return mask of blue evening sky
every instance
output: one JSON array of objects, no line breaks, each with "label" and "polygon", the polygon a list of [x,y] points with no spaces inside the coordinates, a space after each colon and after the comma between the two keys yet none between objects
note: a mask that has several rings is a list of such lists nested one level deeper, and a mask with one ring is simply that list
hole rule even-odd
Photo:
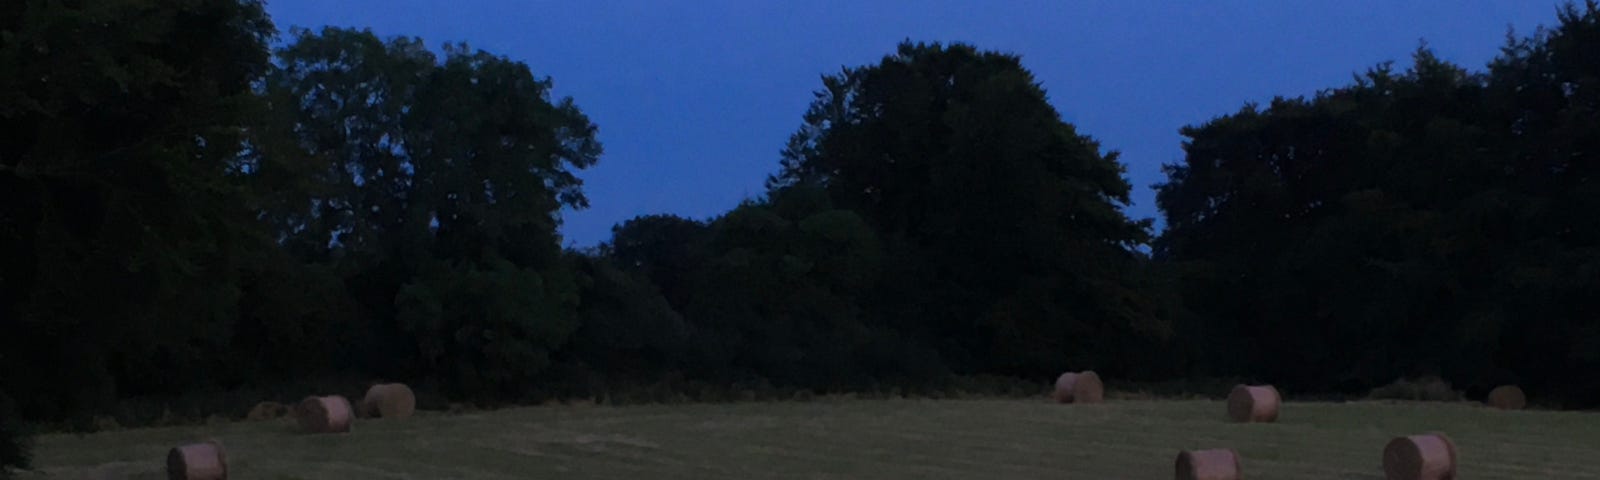
[{"label": "blue evening sky", "polygon": [[1247,101],[1265,102],[1275,96],[1297,96],[1348,83],[1354,73],[1388,59],[1404,67],[1422,39],[1446,59],[1478,70],[1498,52],[1510,27],[1520,36],[1555,22],[1559,0],[1287,0],[1146,1],[1138,0],[877,1],[873,0],[743,1],[593,0],[589,1],[441,0],[269,0],[268,9],[280,28],[333,26],[368,27],[381,36],[420,36],[432,47],[456,40],[527,63],[537,75],[553,77],[557,96],[571,96],[597,125],[606,152],[597,166],[581,173],[591,208],[564,214],[563,232],[568,246],[590,246],[608,239],[611,225],[641,214],[673,213],[703,220],[762,193],[764,177],[778,168],[778,151],[796,127],[823,74],[877,61],[903,40],[960,42],[1021,55],[1065,119],[1119,152],[1135,191],[1129,213],[1136,218],[1158,218],[1150,186],[1161,181],[1160,165],[1182,160],[1180,127],[1236,110]]}]

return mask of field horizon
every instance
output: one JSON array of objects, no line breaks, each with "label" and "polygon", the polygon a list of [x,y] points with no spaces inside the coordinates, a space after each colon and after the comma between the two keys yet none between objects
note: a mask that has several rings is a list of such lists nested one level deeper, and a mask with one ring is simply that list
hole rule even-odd
[{"label": "field horizon", "polygon": [[1276,424],[1237,424],[1226,421],[1224,402],[1212,400],[1117,400],[1101,405],[1058,405],[1042,399],[823,399],[809,401],[627,406],[542,406],[464,413],[424,412],[405,420],[359,420],[350,434],[308,435],[295,433],[289,420],[135,429],[81,435],[52,433],[37,438],[34,472],[24,472],[21,478],[165,479],[163,459],[171,446],[212,437],[226,445],[231,478],[303,479],[344,478],[762,478],[1171,478],[1175,456],[1183,449],[1233,448],[1240,453],[1245,475],[1255,478],[1381,479],[1381,449],[1394,436],[1442,431],[1459,445],[1461,476],[1482,479],[1600,479],[1593,448],[1600,443],[1600,417],[1590,413],[1546,411],[1500,411],[1464,403],[1360,402],[1288,402]]}]

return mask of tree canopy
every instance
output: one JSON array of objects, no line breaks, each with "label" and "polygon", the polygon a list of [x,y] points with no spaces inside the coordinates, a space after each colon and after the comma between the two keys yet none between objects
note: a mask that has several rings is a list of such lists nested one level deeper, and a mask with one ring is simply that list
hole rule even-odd
[{"label": "tree canopy", "polygon": [[1402,376],[1437,374],[1479,391],[1514,381],[1582,405],[1600,401],[1600,389],[1570,382],[1570,373],[1592,369],[1600,358],[1600,321],[1593,316],[1600,269],[1600,222],[1594,221],[1597,127],[1600,63],[1580,50],[1600,42],[1600,10],[1592,3],[1566,6],[1557,27],[1509,42],[1487,72],[1471,73],[1419,49],[1409,70],[1400,72],[1385,64],[1368,71],[1349,86],[1328,90],[1312,98],[1280,99],[1184,129],[1186,158],[1166,168],[1170,180],[1158,187],[1158,201],[1169,227],[1155,244],[1156,258],[1179,266],[1184,303],[1207,344],[1239,352],[1237,359],[1216,359],[1211,373],[1255,375],[1299,388],[1363,389]]},{"label": "tree canopy", "polygon": [[[1115,152],[1102,152],[1098,143],[1062,120],[1041,86],[1016,56],[979,50],[969,45],[907,44],[875,65],[853,68],[826,77],[800,128],[783,152],[781,172],[768,181],[776,195],[807,185],[823,188],[836,206],[859,213],[886,245],[887,273],[868,303],[872,311],[910,330],[937,339],[961,370],[1040,374],[1093,363],[1115,347],[1094,338],[1118,338],[1130,344],[1163,336],[1167,328],[1128,274],[1139,256],[1135,248],[1148,240],[1149,220],[1132,221],[1122,212],[1131,191]],[[1119,369],[1109,361],[1098,368]]]},{"label": "tree canopy", "polygon": [[741,398],[707,391],[942,391],[975,374],[1045,381],[1062,371],[1089,369],[1126,380],[1254,379],[1313,394],[1360,394],[1401,377],[1439,375],[1479,397],[1491,386],[1516,382],[1549,406],[1600,406],[1600,383],[1571,381],[1600,366],[1600,84],[1600,7],[1595,1],[1566,5],[1552,27],[1508,40],[1501,54],[1481,72],[1452,64],[1419,47],[1407,68],[1382,63],[1315,95],[1254,104],[1182,129],[1184,156],[1155,187],[1165,230],[1125,214],[1132,190],[1117,153],[1065,121],[1020,57],[960,43],[903,43],[879,61],[826,75],[761,194],[708,219],[645,214],[615,226],[611,240],[585,251],[561,248],[561,210],[588,206],[579,172],[601,160],[596,124],[530,65],[457,43],[431,49],[420,39],[339,28],[277,32],[258,0],[23,1],[0,5],[0,232],[0,466],[28,463],[22,420],[54,429],[92,429],[109,418],[136,425],[236,414],[262,398],[289,400],[353,378],[406,381],[433,402],[525,403],[561,396],[608,399],[642,389],[646,398]]},{"label": "tree canopy", "polygon": [[458,44],[445,46],[441,57],[413,38],[379,39],[370,32],[330,28],[317,32],[298,30],[264,80],[264,94],[275,114],[248,162],[248,177],[275,194],[259,203],[259,216],[272,225],[277,240],[304,261],[328,265],[362,283],[354,299],[377,314],[376,327],[408,341],[389,342],[390,366],[372,369],[437,378],[462,391],[483,394],[516,394],[527,388],[521,380],[540,372],[577,327],[578,285],[560,255],[557,211],[563,207],[583,208],[587,204],[574,171],[595,164],[601,152],[594,126],[570,99],[551,99],[551,80],[534,76],[526,65]]},{"label": "tree canopy", "polygon": [[0,23],[0,128],[8,133],[0,140],[0,252],[0,312],[5,320],[0,375],[24,414],[49,415],[104,406],[109,398],[159,388],[192,388],[205,384],[211,373],[203,360],[221,353],[238,313],[236,277],[252,235],[238,184],[224,175],[258,103],[249,85],[265,71],[272,25],[256,1],[178,2],[115,0],[89,3],[8,2]]}]

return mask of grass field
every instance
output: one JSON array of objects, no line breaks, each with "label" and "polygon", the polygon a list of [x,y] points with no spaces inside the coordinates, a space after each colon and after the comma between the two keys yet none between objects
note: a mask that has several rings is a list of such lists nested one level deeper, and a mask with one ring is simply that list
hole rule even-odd
[{"label": "grass field", "polygon": [[538,407],[463,414],[424,413],[413,419],[359,421],[350,435],[295,435],[285,421],[120,431],[82,436],[48,435],[38,438],[35,463],[43,470],[22,478],[161,478],[165,452],[170,446],[197,438],[216,437],[226,444],[233,479],[458,478],[590,478],[643,479],[864,478],[1147,479],[1172,478],[1172,463],[1179,449],[1229,447],[1239,450],[1247,477],[1261,479],[1381,479],[1381,450],[1391,436],[1438,430],[1453,436],[1462,455],[1461,477],[1476,479],[1600,479],[1600,414],[1533,411],[1505,412],[1463,405],[1358,403],[1289,403],[1277,424],[1226,424],[1223,403],[1208,401],[1122,401],[1101,405],[1062,406],[1035,400],[837,400],[805,402],[601,407]]}]

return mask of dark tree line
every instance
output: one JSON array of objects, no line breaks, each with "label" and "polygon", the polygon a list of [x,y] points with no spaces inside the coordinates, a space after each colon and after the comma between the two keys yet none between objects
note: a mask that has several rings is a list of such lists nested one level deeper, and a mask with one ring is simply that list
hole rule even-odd
[{"label": "dark tree line", "polygon": [[0,232],[0,461],[21,465],[20,420],[81,426],[130,398],[197,395],[339,377],[401,379],[448,398],[514,403],[555,395],[596,396],[630,385],[760,385],[802,390],[939,389],[968,374],[1045,378],[1066,369],[1095,369],[1115,378],[1157,380],[1202,376],[1250,377],[1302,392],[1353,393],[1406,376],[1436,374],[1474,390],[1512,381],[1568,407],[1600,405],[1600,390],[1580,374],[1600,368],[1600,164],[1600,10],[1593,1],[1564,9],[1556,27],[1511,41],[1485,72],[1468,71],[1420,50],[1407,71],[1384,65],[1313,97],[1275,100],[1184,129],[1186,156],[1156,188],[1168,228],[1153,239],[1150,223],[1124,214],[1132,189],[1115,154],[1062,120],[1019,57],[957,44],[906,43],[879,62],[826,75],[764,194],[712,219],[642,216],[614,227],[612,240],[588,251],[561,250],[558,210],[587,205],[577,173],[601,158],[595,124],[526,65],[460,44],[432,50],[420,40],[345,29],[291,30],[274,52],[275,29],[258,1],[111,0],[75,3],[27,0],[0,7]]},{"label": "dark tree line", "polygon": [[1307,98],[1279,99],[1266,106],[1255,105],[1184,130],[1186,159],[1167,168],[1168,182],[1158,186],[1158,201],[1170,224],[1154,247],[1155,258],[1178,273],[1192,344],[1231,352],[1222,357],[1195,351],[1205,373],[1258,375],[1300,390],[1370,388],[1374,383],[1410,375],[1438,375],[1476,391],[1516,381],[1539,395],[1581,405],[1600,404],[1600,384],[1575,380],[1600,365],[1600,146],[1600,12],[1591,2],[1562,10],[1559,26],[1508,43],[1486,72],[1469,72],[1420,49],[1408,71],[1379,66],[1358,77],[1355,83]]}]

